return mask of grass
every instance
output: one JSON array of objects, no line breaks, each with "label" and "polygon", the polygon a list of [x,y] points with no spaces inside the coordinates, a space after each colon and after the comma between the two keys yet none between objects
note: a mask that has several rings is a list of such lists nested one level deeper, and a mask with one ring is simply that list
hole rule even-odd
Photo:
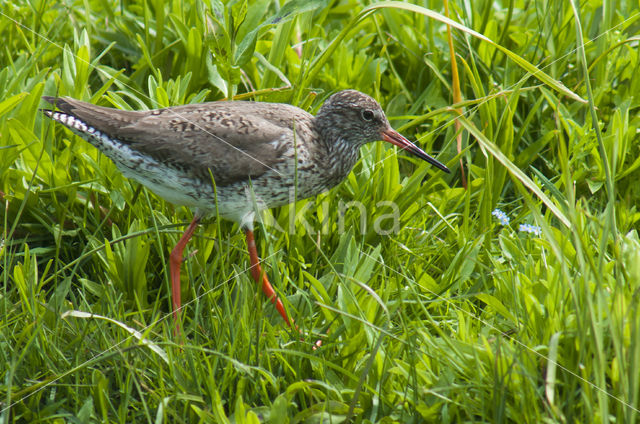
[{"label": "grass", "polygon": [[[0,420],[4,422],[445,422],[636,422],[640,415],[640,241],[638,237],[640,89],[638,48],[640,15],[632,2],[489,1],[449,3],[449,22],[440,3],[338,1],[132,2],[71,0],[54,2],[5,2],[0,5],[0,192],[0,281]],[[172,336],[167,257],[193,213],[170,204],[120,174],[114,164],[81,139],[41,116],[41,95],[63,95],[124,109],[143,109],[229,98],[292,103],[315,113],[328,94],[344,88],[356,88],[378,98],[394,126],[453,169],[449,176],[380,143],[363,147],[361,160],[343,184],[315,198],[268,212],[257,232],[258,244],[269,277],[306,336],[304,340],[286,327],[252,282],[243,234],[233,222],[207,220],[196,233],[183,268],[184,341]],[[539,228],[539,234],[518,230],[523,223]],[[491,213],[497,208],[505,213],[502,222]],[[315,351],[312,344],[319,336],[324,344]],[[445,22],[454,25],[448,40]]]}]

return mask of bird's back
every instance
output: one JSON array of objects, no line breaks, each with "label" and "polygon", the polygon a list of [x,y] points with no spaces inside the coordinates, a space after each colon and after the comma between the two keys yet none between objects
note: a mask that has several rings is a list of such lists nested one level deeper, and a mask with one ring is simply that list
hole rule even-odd
[{"label": "bird's back", "polygon": [[[113,152],[120,145],[165,165],[185,170],[195,178],[215,178],[216,184],[221,186],[256,177],[273,168],[282,160],[284,151],[292,147],[288,142],[294,139],[294,131],[311,131],[313,116],[302,110],[291,105],[248,102],[230,102],[226,101],[187,105],[148,111],[127,111],[98,106],[73,99],[45,97],[47,101],[56,105],[61,112],[43,111],[50,117],[64,124],[91,143],[122,167],[122,153]],[[105,136],[114,142],[105,144]],[[96,130],[103,137],[96,137]]]}]

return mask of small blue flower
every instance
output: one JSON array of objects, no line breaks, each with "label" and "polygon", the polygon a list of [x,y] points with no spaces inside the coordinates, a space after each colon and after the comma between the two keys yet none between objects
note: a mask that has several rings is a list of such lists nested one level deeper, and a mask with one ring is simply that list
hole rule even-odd
[{"label": "small blue flower", "polygon": [[492,211],[492,215],[499,220],[499,221],[502,226],[506,226],[509,225],[510,219],[505,212],[501,211],[501,210],[496,208]]},{"label": "small blue flower", "polygon": [[533,234],[537,236],[541,236],[541,229],[540,227],[528,224],[520,224],[519,229],[520,232],[525,232]]}]

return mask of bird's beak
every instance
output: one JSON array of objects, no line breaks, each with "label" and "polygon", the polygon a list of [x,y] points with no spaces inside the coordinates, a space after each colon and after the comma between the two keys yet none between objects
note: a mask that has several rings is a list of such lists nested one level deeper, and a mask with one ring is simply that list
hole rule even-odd
[{"label": "bird's beak", "polygon": [[382,139],[395,145],[407,151],[424,160],[445,172],[450,173],[450,170],[443,164],[426,153],[421,149],[403,136],[394,130],[390,128],[382,132]]}]

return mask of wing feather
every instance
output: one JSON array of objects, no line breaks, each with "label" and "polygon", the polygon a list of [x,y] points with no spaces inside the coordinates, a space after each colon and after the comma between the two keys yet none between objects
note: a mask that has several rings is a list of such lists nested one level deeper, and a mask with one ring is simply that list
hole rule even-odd
[{"label": "wing feather", "polygon": [[284,104],[245,102],[214,102],[138,112],[101,107],[69,98],[48,98],[44,98],[66,113],[74,116],[104,133],[127,144],[132,148],[161,162],[183,170],[198,178],[208,179],[211,171],[217,185],[225,185],[250,178],[255,178],[277,167],[280,162],[286,159],[286,152],[293,149],[294,131],[299,135],[303,126],[312,129],[313,116],[296,107]]}]

